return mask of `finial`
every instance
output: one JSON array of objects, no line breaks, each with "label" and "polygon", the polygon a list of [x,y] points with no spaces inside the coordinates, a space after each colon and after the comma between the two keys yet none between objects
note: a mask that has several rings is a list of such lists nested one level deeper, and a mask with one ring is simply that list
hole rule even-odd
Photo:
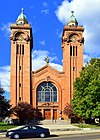
[{"label": "finial", "polygon": [[24,13],[24,8],[20,9],[22,10],[22,13]]},{"label": "finial", "polygon": [[48,64],[50,60],[48,56],[45,58],[46,63]]},{"label": "finial", "polygon": [[71,11],[72,15],[74,14],[74,11]]}]

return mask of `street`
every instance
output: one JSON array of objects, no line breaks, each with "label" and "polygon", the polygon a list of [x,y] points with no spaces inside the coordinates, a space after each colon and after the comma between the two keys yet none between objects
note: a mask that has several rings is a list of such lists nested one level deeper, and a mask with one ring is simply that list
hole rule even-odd
[{"label": "street", "polygon": [[[74,135],[62,136],[56,137],[58,136],[53,136],[46,138],[28,138],[24,140],[52,140],[50,139],[55,140],[100,140],[100,134],[98,133],[94,133],[96,134],[86,134]],[[0,140],[11,140],[8,138],[2,138],[1,136]]]}]

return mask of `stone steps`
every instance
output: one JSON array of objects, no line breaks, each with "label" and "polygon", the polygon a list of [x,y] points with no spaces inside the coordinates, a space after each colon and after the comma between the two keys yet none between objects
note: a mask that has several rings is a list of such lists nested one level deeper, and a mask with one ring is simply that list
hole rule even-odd
[{"label": "stone steps", "polygon": [[53,124],[60,125],[68,125],[70,123],[66,120],[34,120],[30,123],[33,123],[35,125],[39,124],[40,125],[49,125]]}]

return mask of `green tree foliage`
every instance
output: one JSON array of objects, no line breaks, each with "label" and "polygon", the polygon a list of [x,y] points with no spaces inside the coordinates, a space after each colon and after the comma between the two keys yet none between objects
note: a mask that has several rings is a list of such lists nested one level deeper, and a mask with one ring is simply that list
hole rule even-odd
[{"label": "green tree foliage", "polygon": [[35,113],[35,110],[32,105],[26,102],[19,102],[17,106],[16,104],[16,106],[12,108],[12,111],[15,116],[19,118],[19,120],[23,125],[26,121],[27,122],[35,118],[34,111]]},{"label": "green tree foliage", "polygon": [[6,98],[5,100],[4,93],[5,93],[2,87],[0,85],[0,118],[4,118],[10,115],[10,105],[8,100]]},{"label": "green tree foliage", "polygon": [[74,97],[72,101],[72,105],[76,114],[84,119],[93,118],[99,117],[100,119],[100,59],[98,58],[92,58],[85,66],[82,70],[80,74],[80,77],[76,79],[75,83],[74,84],[75,90]]}]

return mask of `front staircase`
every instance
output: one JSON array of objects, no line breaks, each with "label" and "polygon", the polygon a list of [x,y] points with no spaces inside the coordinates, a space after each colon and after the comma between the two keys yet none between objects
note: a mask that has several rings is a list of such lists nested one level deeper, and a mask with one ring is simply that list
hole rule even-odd
[{"label": "front staircase", "polygon": [[68,120],[42,120],[39,122],[43,125],[53,124],[60,125],[65,125],[69,124]]},{"label": "front staircase", "polygon": [[81,129],[71,124],[66,120],[39,120],[35,121],[37,120],[33,120],[31,124],[36,125],[38,125],[42,127],[47,128],[51,131],[49,132],[53,132],[57,131],[58,134],[60,132],[61,134],[61,131],[74,131],[79,130]]},{"label": "front staircase", "polygon": [[70,121],[68,120],[33,120],[31,123],[35,125],[50,125],[54,124],[59,125],[66,125],[70,124]]}]

